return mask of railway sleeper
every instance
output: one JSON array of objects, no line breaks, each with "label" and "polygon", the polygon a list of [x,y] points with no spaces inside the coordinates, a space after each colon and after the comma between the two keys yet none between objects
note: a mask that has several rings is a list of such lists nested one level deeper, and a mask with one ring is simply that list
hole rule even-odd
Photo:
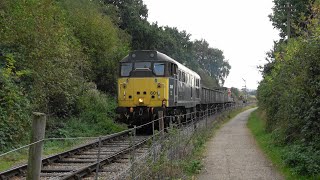
[{"label": "railway sleeper", "polygon": [[74,160],[70,159],[72,160],[65,159],[63,160],[59,160],[59,163],[93,163],[97,161],[95,160],[82,160],[76,159]]},{"label": "railway sleeper", "polygon": [[130,161],[130,159],[129,158],[125,158],[125,160],[123,157],[122,159],[118,159],[113,162],[120,163],[129,163]]},{"label": "railway sleeper", "polygon": [[71,173],[40,173],[40,176],[43,177],[62,177],[67,175]]},{"label": "railway sleeper", "polygon": [[61,172],[59,173],[66,172],[70,172],[74,170],[75,169],[70,169],[62,168],[64,169],[60,168],[60,169],[53,168],[51,169],[43,169],[42,168],[41,173],[48,173]]}]

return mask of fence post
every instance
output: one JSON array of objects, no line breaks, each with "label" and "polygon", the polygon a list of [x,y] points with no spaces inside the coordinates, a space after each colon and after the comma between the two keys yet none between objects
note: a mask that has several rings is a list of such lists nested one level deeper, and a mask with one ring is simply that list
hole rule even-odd
[{"label": "fence post", "polygon": [[135,172],[134,166],[135,156],[134,158],[135,153],[135,151],[134,153],[136,147],[135,147],[136,131],[136,127],[134,124],[134,127],[132,131],[131,132],[130,145],[132,149],[131,150],[131,159],[130,157],[131,161],[131,179],[135,179],[135,174],[134,170]]},{"label": "fence post", "polygon": [[206,127],[207,129],[208,119],[208,109],[204,110],[206,111],[205,116],[206,114],[206,120],[205,125],[206,123]]},{"label": "fence post", "polygon": [[152,130],[153,134],[152,137],[152,141],[153,155],[153,162],[157,161],[156,160],[156,155],[155,146],[156,148],[155,139],[155,123],[154,125],[155,121],[154,119],[152,122]]},{"label": "fence post", "polygon": [[152,122],[152,136],[153,134],[152,138],[154,141],[155,131],[155,123],[154,125],[155,121],[154,119]]},{"label": "fence post", "polygon": [[41,141],[35,144],[34,144],[29,147],[29,154],[27,170],[27,180],[40,180],[41,164],[42,166],[41,159],[43,147],[43,140],[45,136],[46,115],[44,113],[34,112],[33,113],[32,131],[31,138],[31,143],[39,141]]},{"label": "fence post", "polygon": [[160,118],[159,121],[159,130],[162,137],[164,134],[164,122],[163,111],[158,111],[158,117]]}]

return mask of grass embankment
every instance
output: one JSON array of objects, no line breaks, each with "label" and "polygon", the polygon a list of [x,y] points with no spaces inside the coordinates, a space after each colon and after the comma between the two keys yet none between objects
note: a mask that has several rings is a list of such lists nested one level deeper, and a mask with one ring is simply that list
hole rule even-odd
[{"label": "grass embankment", "polygon": [[255,105],[251,105],[243,108],[234,110],[229,112],[226,112],[221,115],[216,122],[218,122],[210,129],[209,127],[208,129],[204,131],[198,132],[192,137],[191,141],[194,147],[194,148],[190,156],[185,158],[185,159],[180,162],[180,165],[185,173],[186,174],[190,177],[191,177],[199,173],[203,167],[202,160],[204,158],[204,154],[206,149],[206,142],[212,138],[214,136],[218,129],[219,129],[226,123],[240,113],[244,111],[252,108],[256,106]]},{"label": "grass embankment", "polygon": [[248,124],[247,124],[252,133],[256,140],[259,146],[262,150],[268,157],[276,167],[283,175],[286,179],[302,179],[300,180],[309,179],[320,179],[320,177],[311,177],[301,176],[295,173],[294,172],[293,168],[286,166],[284,158],[287,154],[288,153],[288,149],[290,149],[290,146],[284,146],[278,145],[275,143],[275,138],[276,137],[272,136],[272,133],[268,133],[265,129],[266,123],[265,125],[266,119],[265,113],[259,110],[254,111],[249,117]]}]

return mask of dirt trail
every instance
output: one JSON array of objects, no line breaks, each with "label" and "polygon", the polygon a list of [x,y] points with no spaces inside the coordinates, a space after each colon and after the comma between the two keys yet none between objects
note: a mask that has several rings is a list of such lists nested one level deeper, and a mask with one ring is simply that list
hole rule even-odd
[{"label": "dirt trail", "polygon": [[276,170],[268,159],[263,154],[260,150],[246,125],[249,115],[254,109],[250,109],[238,115],[226,124],[218,131],[214,138],[210,140],[207,145],[207,150],[204,162],[204,170],[196,178],[200,180],[211,180],[218,179],[216,180],[233,179],[271,179],[285,179]]}]

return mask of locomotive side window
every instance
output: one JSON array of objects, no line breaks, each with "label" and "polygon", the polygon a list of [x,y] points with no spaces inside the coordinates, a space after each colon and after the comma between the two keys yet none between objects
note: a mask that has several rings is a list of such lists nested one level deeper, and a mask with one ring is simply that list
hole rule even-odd
[{"label": "locomotive side window", "polygon": [[163,63],[154,63],[153,72],[158,76],[163,76],[164,74],[165,64]]},{"label": "locomotive side window", "polygon": [[199,79],[196,79],[196,87],[199,87],[200,86],[200,82]]},{"label": "locomotive side window", "polygon": [[185,74],[186,73],[182,72],[182,82],[187,82],[185,81],[186,77],[185,79]]},{"label": "locomotive side window", "polygon": [[169,74],[171,77],[175,77],[174,76],[176,73],[175,64],[171,63],[168,64],[169,69],[168,67]]},{"label": "locomotive side window", "polygon": [[129,76],[131,71],[132,71],[132,63],[122,63],[121,66],[121,76]]},{"label": "locomotive side window", "polygon": [[172,63],[168,63],[168,67],[167,65],[168,69],[167,67],[168,71],[168,75],[172,77],[173,76],[172,69]]},{"label": "locomotive side window", "polygon": [[136,62],[135,65],[135,69],[151,69],[151,62]]},{"label": "locomotive side window", "polygon": [[188,75],[189,74],[185,73],[185,81],[187,85],[188,83]]}]

